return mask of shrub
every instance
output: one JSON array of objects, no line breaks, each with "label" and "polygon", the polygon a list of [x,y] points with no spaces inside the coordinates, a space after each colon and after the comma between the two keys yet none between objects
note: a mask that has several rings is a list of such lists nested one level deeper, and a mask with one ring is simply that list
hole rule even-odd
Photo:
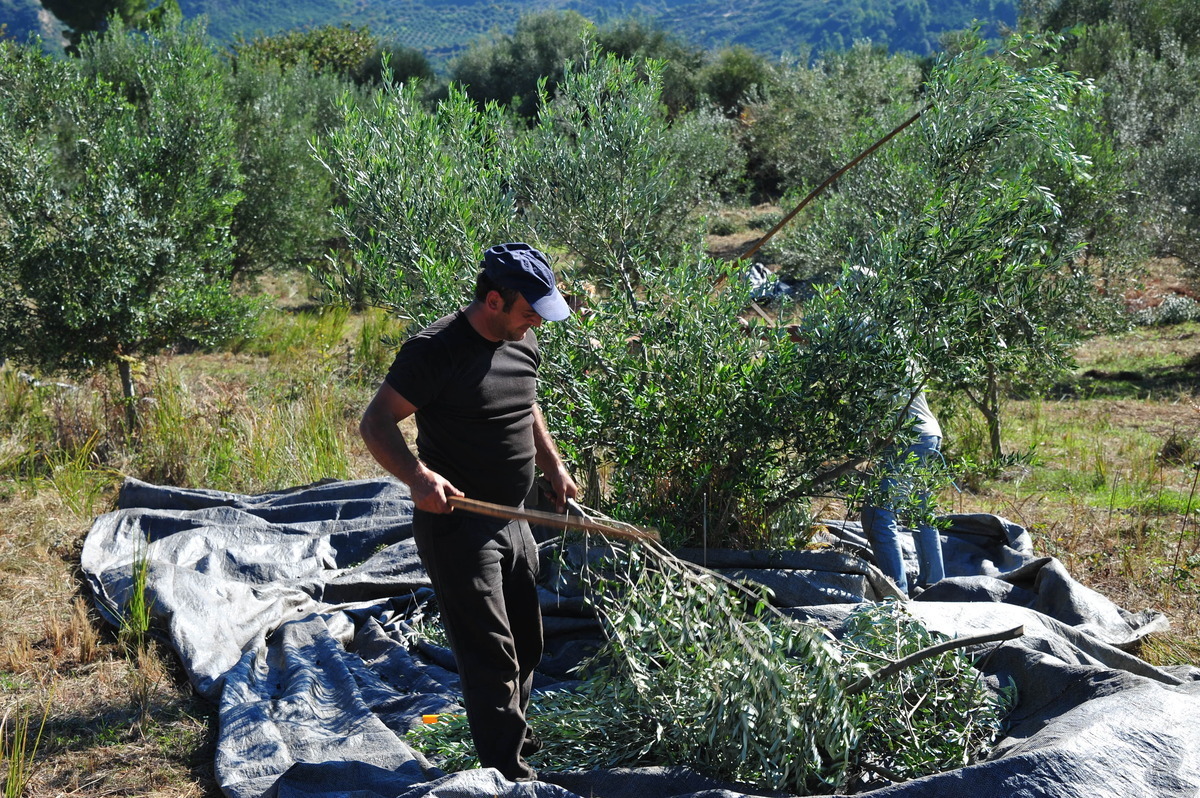
[{"label": "shrub", "polygon": [[1132,314],[1132,323],[1141,326],[1148,326],[1171,325],[1200,319],[1200,304],[1188,297],[1177,294],[1170,294],[1165,296],[1160,304],[1154,307],[1141,309]]},{"label": "shrub", "polygon": [[313,156],[310,141],[329,133],[342,123],[342,94],[354,91],[343,81],[328,73],[314,73],[305,66],[284,67],[274,62],[262,64],[243,61],[228,81],[228,97],[236,132],[237,158],[242,176],[242,198],[234,210],[230,228],[235,239],[233,275],[250,275],[275,270],[304,269],[323,257],[337,234],[329,211],[335,200],[330,175]]},{"label": "shrub", "polygon": [[521,16],[512,34],[493,33],[490,37],[477,40],[450,64],[450,77],[480,106],[493,103],[510,108],[521,118],[534,119],[537,110],[540,90],[553,94],[568,61],[581,59],[586,52],[586,35],[593,27],[592,23],[575,11],[554,10]]},{"label": "shrub", "polygon": [[553,100],[542,86],[543,108],[536,125],[518,152],[517,192],[530,226],[542,239],[571,253],[579,262],[579,276],[597,281],[606,290],[627,291],[664,260],[699,242],[703,229],[692,214],[735,169],[725,121],[711,114],[690,114],[672,121],[661,101],[660,65],[649,63],[645,79],[634,62],[594,53],[587,60],[569,66]]},{"label": "shrub", "polygon": [[232,47],[235,61],[253,64],[276,63],[285,68],[303,65],[317,72],[327,72],[355,82],[362,82],[365,67],[376,57],[382,45],[366,26],[354,27],[348,24],[340,25],[324,25],[309,29],[296,29],[269,36],[261,35],[249,40],[238,37]]}]

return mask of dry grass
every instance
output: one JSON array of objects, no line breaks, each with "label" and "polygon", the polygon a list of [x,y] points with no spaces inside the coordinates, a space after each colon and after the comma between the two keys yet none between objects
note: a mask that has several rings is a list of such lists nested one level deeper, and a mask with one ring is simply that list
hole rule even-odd
[{"label": "dry grass", "polygon": [[127,440],[121,434],[113,381],[102,377],[59,388],[34,389],[11,368],[0,369],[0,511],[0,708],[38,720],[49,700],[48,719],[24,796],[222,796],[213,772],[217,709],[194,694],[173,653],[159,644],[131,645],[94,612],[79,567],[81,544],[95,517],[113,507],[120,482],[126,474],[153,481],[248,492],[280,489],[326,477],[366,476],[380,473],[357,438],[357,420],[386,365],[387,351],[377,343],[379,335],[399,332],[382,314],[297,313],[294,291],[266,321],[258,340],[245,342],[233,352],[161,357],[140,372],[143,428],[138,441]]},{"label": "dry grass", "polygon": [[135,662],[127,658],[112,629],[104,627],[85,599],[78,571],[79,547],[89,525],[62,502],[52,488],[35,491],[13,490],[0,504],[0,692],[3,705],[39,720],[47,699],[50,711],[25,797],[76,795],[221,796],[211,775],[214,710],[195,698],[165,651],[155,651]]},{"label": "dry grass", "polygon": [[[1200,664],[1200,586],[1190,572],[1197,557],[1198,545],[1194,518],[1183,528],[1182,518],[1152,517],[1092,506],[1084,502],[1029,493],[1015,494],[1000,488],[989,488],[980,493],[957,497],[954,509],[965,512],[989,512],[1005,517],[1030,529],[1036,552],[1061,560],[1070,574],[1131,612],[1156,609],[1171,621],[1171,630],[1149,641],[1141,655],[1153,664]],[[1183,563],[1186,572],[1177,571],[1174,564]]]}]

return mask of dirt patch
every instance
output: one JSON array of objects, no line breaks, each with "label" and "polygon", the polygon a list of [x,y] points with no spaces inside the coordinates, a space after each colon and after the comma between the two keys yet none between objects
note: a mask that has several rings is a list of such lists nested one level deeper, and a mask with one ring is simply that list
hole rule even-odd
[{"label": "dirt patch", "polygon": [[[770,204],[762,204],[750,207],[723,209],[716,213],[711,225],[714,232],[706,236],[706,248],[709,254],[715,257],[727,260],[738,260],[775,225],[780,217],[781,210],[778,206]],[[755,253],[755,260],[761,260],[761,254]]]},{"label": "dirt patch", "polygon": [[735,260],[741,257],[763,234],[759,231],[748,231],[725,235],[710,235],[707,239],[707,248],[710,255],[725,260]]},{"label": "dirt patch", "polygon": [[1195,398],[1175,404],[1149,403],[1134,400],[1118,400],[1102,402],[1099,411],[1105,414],[1115,426],[1149,433],[1161,438],[1175,429],[1200,427],[1200,405]]},{"label": "dirt patch", "polygon": [[1139,286],[1127,292],[1125,298],[1126,307],[1131,312],[1156,308],[1172,295],[1185,297],[1194,301],[1200,301],[1200,294],[1193,281],[1187,276],[1185,267],[1176,259],[1152,259],[1145,265],[1145,274]]}]

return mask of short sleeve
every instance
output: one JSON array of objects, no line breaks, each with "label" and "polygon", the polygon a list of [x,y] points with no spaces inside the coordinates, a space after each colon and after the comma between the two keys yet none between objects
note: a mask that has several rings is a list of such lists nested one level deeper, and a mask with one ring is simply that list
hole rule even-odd
[{"label": "short sleeve", "polygon": [[441,391],[447,376],[444,356],[440,356],[437,338],[418,335],[406,341],[398,352],[385,378],[388,384],[415,407],[421,408],[435,399]]}]

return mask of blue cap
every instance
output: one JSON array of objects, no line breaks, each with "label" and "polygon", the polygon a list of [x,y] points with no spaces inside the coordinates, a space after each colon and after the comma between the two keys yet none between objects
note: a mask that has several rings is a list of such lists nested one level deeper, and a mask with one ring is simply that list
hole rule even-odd
[{"label": "blue cap", "polygon": [[525,243],[515,242],[493,246],[484,252],[483,271],[496,285],[517,290],[540,316],[547,321],[558,321],[568,318],[571,310],[557,289],[555,277],[544,254]]}]

